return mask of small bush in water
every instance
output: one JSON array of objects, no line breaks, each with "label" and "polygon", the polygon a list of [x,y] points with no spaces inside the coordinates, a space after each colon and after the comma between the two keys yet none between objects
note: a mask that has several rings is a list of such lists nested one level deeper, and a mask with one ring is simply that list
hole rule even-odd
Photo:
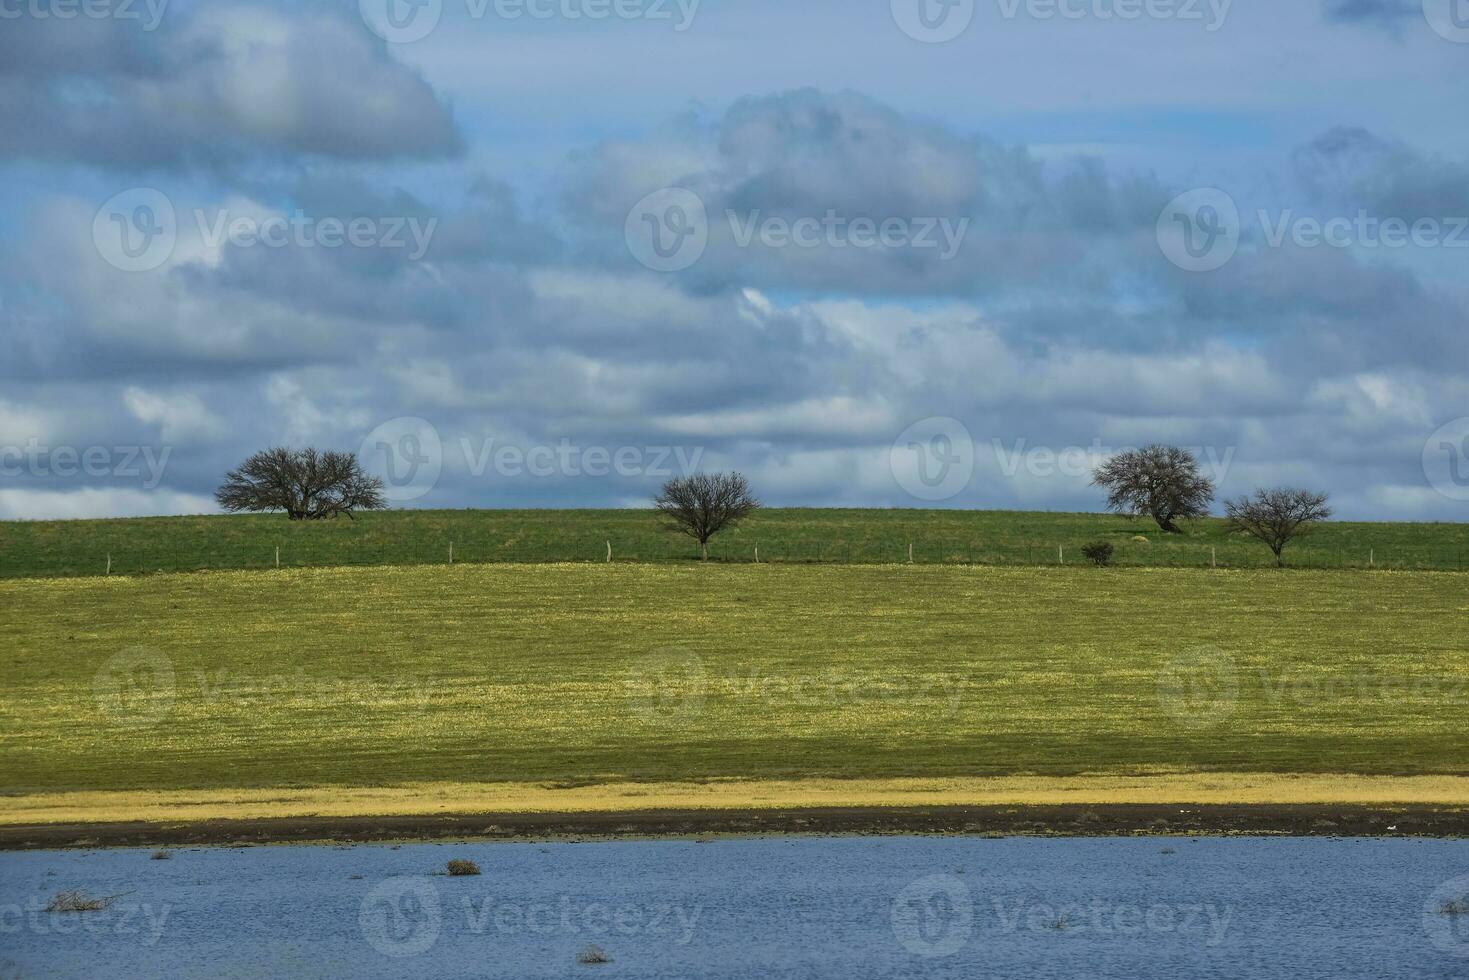
[{"label": "small bush in water", "polygon": [[577,959],[578,963],[589,965],[610,963],[611,959],[599,946],[591,945],[584,949],[578,954]]},{"label": "small bush in water", "polygon": [[104,910],[112,904],[116,896],[101,898],[90,898],[77,891],[68,891],[57,894],[46,907],[46,912],[75,912]]}]

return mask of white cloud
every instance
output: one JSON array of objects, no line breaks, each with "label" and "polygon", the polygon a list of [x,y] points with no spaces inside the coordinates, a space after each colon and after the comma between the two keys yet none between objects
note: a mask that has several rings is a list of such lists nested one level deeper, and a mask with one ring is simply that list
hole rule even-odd
[{"label": "white cloud", "polygon": [[33,440],[43,444],[51,442],[58,427],[58,413],[42,410],[35,406],[0,401],[0,446],[25,446]]},{"label": "white cloud", "polygon": [[212,499],[197,495],[160,490],[146,491],[127,489],[88,488],[65,491],[33,490],[3,487],[0,491],[0,520],[59,520],[143,516],[191,515],[215,513],[218,509]]},{"label": "white cloud", "polygon": [[161,394],[131,385],[123,391],[123,400],[134,417],[145,423],[159,426],[161,439],[166,445],[187,441],[208,441],[224,433],[224,422],[209,410],[198,396],[191,393]]}]

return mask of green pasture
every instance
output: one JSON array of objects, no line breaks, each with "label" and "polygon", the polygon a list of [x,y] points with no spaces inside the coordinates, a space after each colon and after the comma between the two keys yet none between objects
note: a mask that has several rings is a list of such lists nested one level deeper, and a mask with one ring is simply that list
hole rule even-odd
[{"label": "green pasture", "polygon": [[[467,511],[390,511],[327,522],[291,522],[281,515],[150,518],[91,521],[0,522],[0,577],[89,576],[112,574],[271,568],[305,567],[448,564],[451,547],[457,563],[536,563],[605,562],[610,543],[614,562],[686,562],[698,557],[695,543],[661,528],[653,512],[636,510],[471,510]],[[985,511],[770,509],[711,543],[712,558],[726,562],[761,562],[879,564],[909,561],[924,564],[1050,565],[1081,562],[1080,546],[1096,540],[1114,544],[1116,564],[1126,567],[1255,568],[1273,563],[1267,547],[1251,539],[1227,533],[1221,519],[1196,522],[1184,535],[1165,535],[1154,524],[1107,515]],[[1287,550],[1289,564],[1304,568],[1469,570],[1469,524],[1329,523]]]},{"label": "green pasture", "polygon": [[[1469,773],[1469,593],[1461,576],[1428,573],[925,565],[595,564],[467,564],[0,581],[0,650],[4,651],[0,762],[6,791],[380,785],[419,780],[584,782],[725,777],[862,777],[1206,771],[1406,774]],[[211,520],[154,525],[191,530],[173,539],[177,564],[189,542],[233,541],[236,559],[287,528],[282,522]],[[386,516],[307,532],[364,536],[402,531],[461,533],[480,515]],[[1012,530],[1017,539],[1071,526],[1081,538],[1114,526],[1098,518],[1037,518]],[[586,525],[653,546],[657,532],[634,536],[646,514],[587,514]],[[502,514],[501,534],[521,526],[523,547],[544,546],[552,526]],[[829,515],[829,530],[868,534],[881,520]],[[147,522],[117,523],[120,536],[145,544]],[[981,530],[984,520],[958,514],[938,527]],[[751,529],[779,541],[782,513]],[[912,516],[889,515],[894,538],[916,525]]]}]

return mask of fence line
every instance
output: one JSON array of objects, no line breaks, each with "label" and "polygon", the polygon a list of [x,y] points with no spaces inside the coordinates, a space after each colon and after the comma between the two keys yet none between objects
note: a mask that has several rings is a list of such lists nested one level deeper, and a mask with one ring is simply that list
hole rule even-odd
[{"label": "fence line", "polygon": [[[222,549],[208,555],[188,557],[179,549],[155,552],[140,548],[97,550],[90,559],[67,554],[0,571],[2,577],[113,575],[179,571],[393,565],[583,562],[654,563],[698,561],[697,547],[676,540],[636,539],[622,541],[601,534],[594,539],[472,541],[424,538],[413,541],[300,541]],[[757,540],[729,536],[711,542],[711,560],[724,563],[848,564],[891,564],[1083,567],[1090,562],[1067,561],[1066,550],[1080,548],[1074,541],[1044,543],[947,538],[854,539],[835,537],[763,537]],[[1287,548],[1286,565],[1297,569],[1466,571],[1464,548],[1380,548],[1375,545]],[[1219,544],[1198,542],[1119,549],[1111,562],[1115,567],[1239,569],[1273,568],[1274,560],[1268,549],[1241,544],[1221,553]]]}]

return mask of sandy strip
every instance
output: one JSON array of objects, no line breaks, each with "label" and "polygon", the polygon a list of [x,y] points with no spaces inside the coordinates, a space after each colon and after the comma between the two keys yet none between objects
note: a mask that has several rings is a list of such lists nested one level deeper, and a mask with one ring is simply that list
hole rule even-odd
[{"label": "sandy strip", "polygon": [[724,780],[701,783],[613,783],[561,788],[545,783],[429,783],[377,788],[325,787],[297,789],[191,790],[53,793],[0,796],[0,826],[131,822],[166,823],[294,817],[337,817],[609,813],[660,810],[759,810],[839,807],[1044,806],[1087,804],[1265,804],[1386,806],[1397,805],[1469,806],[1469,776],[1384,776],[1173,773],[1144,776],[1085,775],[1066,777],[972,777],[943,779],[833,780]]}]

